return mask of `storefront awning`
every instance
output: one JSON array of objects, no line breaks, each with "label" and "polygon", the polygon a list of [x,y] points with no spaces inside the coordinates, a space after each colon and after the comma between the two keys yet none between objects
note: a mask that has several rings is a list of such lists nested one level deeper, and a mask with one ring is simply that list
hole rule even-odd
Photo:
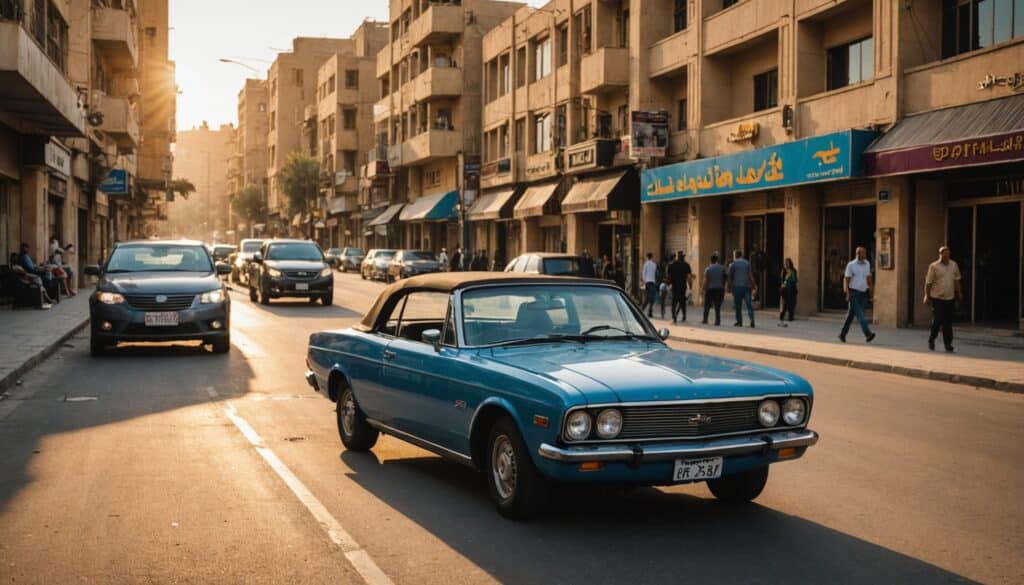
[{"label": "storefront awning", "polygon": [[385,225],[392,221],[399,213],[401,211],[404,204],[395,204],[388,207],[373,219],[366,224],[367,227],[374,226],[380,226]]},{"label": "storefront awning", "polygon": [[1010,97],[939,110],[906,117],[865,150],[864,162],[868,176],[891,175],[984,165],[1024,160],[1024,94]]},{"label": "storefront awning", "polygon": [[534,217],[543,215],[544,207],[553,195],[558,186],[558,182],[550,182],[529,187],[519,201],[515,206],[513,214],[516,219],[522,218]]},{"label": "storefront awning", "polygon": [[[580,180],[572,187],[562,202],[561,206],[563,213],[597,212],[610,210],[609,199],[613,192],[621,185],[623,191],[627,190],[624,179],[628,172],[621,172],[590,179]],[[623,193],[616,199],[624,199],[629,193]],[[632,175],[635,190],[636,174]]]},{"label": "storefront awning", "polygon": [[481,221],[486,220],[509,219],[512,217],[512,212],[511,203],[517,193],[522,191],[516,188],[515,188],[483,194],[474,202],[467,214],[467,219],[471,221]]},{"label": "storefront awning", "polygon": [[455,207],[458,202],[458,191],[451,191],[446,193],[421,197],[404,208],[399,216],[399,220],[404,222],[423,221],[441,221],[455,218]]}]

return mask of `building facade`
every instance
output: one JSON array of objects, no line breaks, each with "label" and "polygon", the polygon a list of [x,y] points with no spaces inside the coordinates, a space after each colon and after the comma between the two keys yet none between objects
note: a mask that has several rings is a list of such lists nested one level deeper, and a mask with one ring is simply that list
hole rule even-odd
[{"label": "building facade", "polygon": [[265,79],[246,79],[245,84],[238,94],[237,105],[238,124],[234,132],[233,151],[228,172],[228,192],[233,195],[241,193],[243,189],[256,189],[260,191],[263,203],[263,213],[254,218],[242,218],[233,213],[234,228],[239,237],[252,237],[265,230],[265,219],[267,191],[267,178],[268,91]]},{"label": "building facade", "polygon": [[170,208],[170,227],[175,237],[183,237],[212,242],[235,241],[238,235],[234,231],[237,225],[231,217],[230,202],[232,179],[229,169],[235,159],[235,128],[229,123],[214,129],[204,122],[200,127],[178,131],[175,152],[175,176],[190,181],[196,190],[184,201],[178,201]]}]

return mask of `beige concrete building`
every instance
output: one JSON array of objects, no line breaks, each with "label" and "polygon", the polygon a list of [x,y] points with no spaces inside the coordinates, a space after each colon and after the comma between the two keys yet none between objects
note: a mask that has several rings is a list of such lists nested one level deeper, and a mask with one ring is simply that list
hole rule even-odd
[{"label": "beige concrete building", "polygon": [[316,234],[323,247],[359,246],[362,242],[362,222],[359,207],[359,173],[366,156],[375,143],[373,115],[373,108],[379,97],[376,75],[376,55],[389,41],[387,23],[366,21],[351,35],[349,46],[328,58],[319,68],[317,76],[317,96],[314,122],[316,126],[316,153],[320,161],[323,178],[321,188],[321,215],[316,221]]},{"label": "beige concrete building", "polygon": [[[235,194],[247,187],[256,187],[262,190],[265,203],[266,199],[267,183],[266,175],[267,169],[268,99],[267,81],[249,78],[239,92],[237,110],[238,124],[235,130],[232,146],[233,151],[228,170],[228,193]],[[240,237],[249,237],[255,233],[255,227],[236,217],[234,221],[234,228]],[[265,224],[265,218],[260,218],[252,224]]]},{"label": "beige concrete building", "polygon": [[268,192],[268,219],[273,233],[285,233],[293,222],[293,218],[287,217],[288,203],[275,177],[290,153],[301,151],[302,131],[307,106],[315,106],[317,94],[317,75],[320,65],[328,58],[351,45],[350,39],[297,37],[293,40],[291,52],[279,53],[268,72],[268,143],[267,166]]},{"label": "beige concrete building", "polygon": [[142,214],[148,224],[143,231],[144,235],[165,234],[168,209],[168,183],[173,177],[173,158],[171,147],[176,137],[176,110],[177,88],[175,76],[175,63],[169,59],[169,25],[168,0],[140,0],[139,15],[140,30],[138,34],[140,71],[138,79],[140,94],[136,107],[139,115],[140,135],[140,146],[138,152],[138,175],[143,189],[147,192],[149,203],[143,207]]},{"label": "beige concrete building", "polygon": [[[483,0],[394,0],[390,2],[390,43],[377,55],[376,74],[382,97],[374,109],[378,148],[372,148],[364,176],[365,192],[362,202],[368,235],[365,246],[400,246],[438,250],[443,247],[453,248],[462,240],[457,219],[460,200],[467,205],[477,195],[481,148],[482,68],[481,52],[484,35],[523,6],[518,3]],[[383,198],[380,177],[388,175],[388,196]]]},{"label": "beige concrete building", "polygon": [[235,230],[230,215],[229,165],[234,158],[235,130],[232,124],[224,124],[214,130],[204,122],[200,127],[177,132],[174,156],[175,177],[189,180],[197,189],[185,200],[178,199],[170,208],[170,226],[175,237],[185,237],[215,242],[236,240],[227,232]]}]

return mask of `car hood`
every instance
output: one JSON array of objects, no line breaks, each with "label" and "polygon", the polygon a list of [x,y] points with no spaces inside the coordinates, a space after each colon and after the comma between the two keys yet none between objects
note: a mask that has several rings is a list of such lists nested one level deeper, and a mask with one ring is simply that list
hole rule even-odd
[{"label": "car hood", "polygon": [[187,293],[201,293],[222,287],[221,283],[215,274],[207,272],[155,272],[146,272],[104,274],[98,284],[98,290],[109,292],[117,292],[125,294],[164,294]]},{"label": "car hood", "polygon": [[319,261],[291,260],[265,260],[264,263],[266,266],[275,268],[281,270],[296,270],[319,271],[326,267],[326,263]]},{"label": "car hood", "polygon": [[744,362],[638,343],[592,342],[588,344],[487,349],[489,359],[501,364],[572,386],[582,394],[588,403],[680,400],[713,398],[754,397],[766,394],[809,390],[809,386],[797,376],[773,369]]}]

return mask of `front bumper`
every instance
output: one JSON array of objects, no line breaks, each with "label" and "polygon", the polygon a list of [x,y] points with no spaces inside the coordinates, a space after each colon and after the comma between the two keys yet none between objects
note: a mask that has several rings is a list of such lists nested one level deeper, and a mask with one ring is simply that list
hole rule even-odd
[{"label": "front bumper", "polygon": [[[318,277],[311,280],[299,280],[283,276],[276,278],[267,278],[266,282],[267,290],[272,298],[287,297],[319,297],[333,292],[333,276],[322,277]],[[307,290],[297,290],[296,284],[304,284],[308,286]]]},{"label": "front bumper", "polygon": [[542,442],[537,453],[545,459],[565,463],[577,463],[594,461],[607,462],[643,463],[672,461],[676,459],[721,456],[770,455],[784,448],[804,448],[815,445],[818,440],[818,434],[811,430],[804,429],[793,431],[777,431],[739,437],[733,437],[686,443],[625,444],[590,446],[577,446],[561,447]]},{"label": "front bumper", "polygon": [[[203,340],[208,342],[227,335],[230,327],[230,302],[204,305],[198,304],[188,309],[178,311],[178,326],[145,326],[145,312],[125,304],[110,305],[94,302],[90,308],[91,331],[98,338],[111,343],[120,342],[154,342],[192,340]],[[213,326],[215,320],[221,324],[220,329]],[[104,322],[110,325],[109,330],[103,328]]]}]

